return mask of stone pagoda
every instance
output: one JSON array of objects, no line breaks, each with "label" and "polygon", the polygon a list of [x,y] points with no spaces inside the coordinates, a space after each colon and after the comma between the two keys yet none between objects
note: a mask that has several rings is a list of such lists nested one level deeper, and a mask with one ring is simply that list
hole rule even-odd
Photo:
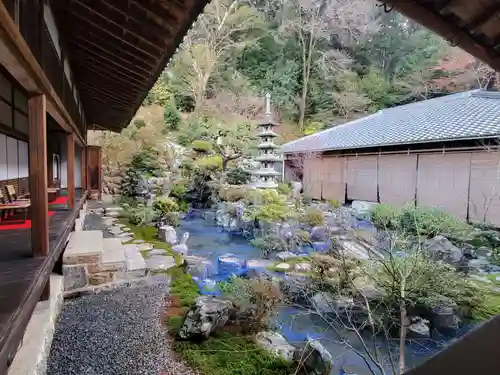
[{"label": "stone pagoda", "polygon": [[281,174],[275,170],[275,163],[281,162],[281,158],[274,151],[279,147],[274,143],[274,139],[279,135],[272,130],[278,125],[274,121],[271,114],[270,94],[266,93],[266,111],[263,119],[258,122],[258,133],[257,135],[260,139],[258,146],[259,153],[256,159],[260,164],[260,168],[256,171],[254,173],[258,180],[255,185],[257,188],[270,189],[276,188],[278,184],[275,178]]}]

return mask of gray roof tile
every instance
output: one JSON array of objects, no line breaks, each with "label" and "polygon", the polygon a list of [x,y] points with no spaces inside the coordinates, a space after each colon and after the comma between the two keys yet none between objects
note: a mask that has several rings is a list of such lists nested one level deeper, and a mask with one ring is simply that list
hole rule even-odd
[{"label": "gray roof tile", "polygon": [[363,118],[327,129],[285,144],[281,148],[281,152],[286,153],[308,151],[322,151],[340,149],[351,149],[406,144],[414,144],[426,142],[500,136],[500,92],[491,92],[480,90],[473,90],[391,108],[385,109]]}]

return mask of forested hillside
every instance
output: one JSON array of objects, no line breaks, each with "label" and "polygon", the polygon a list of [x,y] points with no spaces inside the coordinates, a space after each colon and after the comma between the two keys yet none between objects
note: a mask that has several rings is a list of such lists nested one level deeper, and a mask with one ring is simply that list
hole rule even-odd
[{"label": "forested hillside", "polygon": [[187,146],[194,140],[221,141],[231,149],[251,151],[253,127],[251,121],[262,113],[264,93],[271,92],[274,114],[281,125],[278,131],[285,141],[372,113],[380,109],[466,89],[496,85],[496,78],[489,68],[469,55],[453,47],[436,35],[393,11],[388,13],[373,0],[212,0],[190,31],[144,102],[135,119],[124,134],[106,139],[107,143],[120,144],[115,137],[123,137],[127,143],[144,143],[149,147],[160,138]]}]

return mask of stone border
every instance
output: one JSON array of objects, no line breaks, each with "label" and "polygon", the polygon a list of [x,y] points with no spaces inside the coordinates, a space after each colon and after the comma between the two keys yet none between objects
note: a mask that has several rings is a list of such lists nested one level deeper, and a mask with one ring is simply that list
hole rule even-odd
[{"label": "stone border", "polygon": [[50,277],[50,300],[38,302],[26,329],[18,351],[15,356],[13,362],[8,371],[8,375],[45,375],[47,368],[47,362],[55,329],[55,325],[63,304],[63,276],[52,274]]}]

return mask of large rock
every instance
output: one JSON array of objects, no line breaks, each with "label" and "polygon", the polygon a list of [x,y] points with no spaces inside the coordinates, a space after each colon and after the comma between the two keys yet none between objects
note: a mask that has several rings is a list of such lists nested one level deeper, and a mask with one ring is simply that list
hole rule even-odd
[{"label": "large rock", "polygon": [[294,360],[304,368],[307,374],[322,375],[330,375],[334,365],[333,357],[319,341],[308,338],[306,343],[300,349],[295,352]]},{"label": "large rock", "polygon": [[438,307],[432,308],[430,312],[430,320],[433,328],[440,331],[449,332],[454,332],[459,329],[462,322],[460,318],[456,313],[458,307],[455,302],[445,297],[441,297],[441,302]]},{"label": "large rock", "polygon": [[296,348],[290,344],[288,342],[282,335],[276,332],[270,332],[264,331],[258,333],[255,338],[255,341],[257,345],[273,354],[278,357],[284,360],[289,361],[293,360]]},{"label": "large rock", "polygon": [[201,279],[205,279],[215,274],[215,268],[211,261],[205,258],[196,256],[186,256],[184,259],[184,272],[188,273],[192,275]]},{"label": "large rock", "polygon": [[199,296],[196,300],[194,305],[190,308],[185,317],[183,325],[180,330],[179,335],[181,338],[186,339],[197,337],[207,337],[215,330],[224,326],[230,318],[231,311],[234,307],[233,303],[229,300],[221,299],[210,296]]},{"label": "large rock", "polygon": [[162,241],[170,244],[173,245],[177,244],[178,241],[177,236],[175,229],[171,226],[162,226],[158,228],[158,236]]},{"label": "large rock", "polygon": [[427,250],[434,258],[438,260],[442,260],[450,264],[454,265],[458,265],[461,260],[463,255],[462,250],[457,247],[450,241],[446,237],[439,235],[433,238],[426,241],[425,245]]},{"label": "large rock", "polygon": [[315,242],[326,242],[329,238],[329,231],[328,227],[324,226],[316,226],[312,228],[310,237],[310,241]]},{"label": "large rock", "polygon": [[420,317],[411,317],[410,320],[408,327],[408,337],[411,338],[429,338],[430,336],[430,332],[429,321]]},{"label": "large rock", "polygon": [[182,256],[186,256],[188,253],[188,248],[186,244],[178,244],[173,246],[172,245],[172,250],[182,255]]},{"label": "large rock", "polygon": [[345,311],[351,309],[355,307],[354,301],[351,297],[343,296],[337,296],[335,297],[327,293],[322,292],[318,292],[312,297],[312,301],[313,305],[319,313],[329,314],[333,313],[340,314]]}]

